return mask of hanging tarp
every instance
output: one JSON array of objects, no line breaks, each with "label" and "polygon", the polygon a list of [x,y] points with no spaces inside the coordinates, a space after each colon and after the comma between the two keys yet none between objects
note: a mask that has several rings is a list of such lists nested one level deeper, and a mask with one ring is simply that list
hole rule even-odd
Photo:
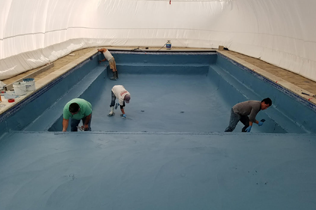
[{"label": "hanging tarp", "polygon": [[315,31],[313,23],[315,16],[316,1],[309,0],[187,0],[50,0],[0,0],[0,80],[4,79],[55,60],[75,50],[87,47],[108,45],[113,46],[162,46],[170,39],[173,46],[180,47],[216,48],[221,45],[238,52],[255,57],[302,75],[316,81],[316,64]]}]

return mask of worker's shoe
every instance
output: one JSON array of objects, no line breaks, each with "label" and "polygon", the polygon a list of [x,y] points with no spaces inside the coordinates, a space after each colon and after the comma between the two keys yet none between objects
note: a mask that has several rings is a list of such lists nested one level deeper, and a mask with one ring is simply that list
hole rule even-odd
[{"label": "worker's shoe", "polygon": [[116,73],[116,79],[120,78],[118,76],[118,71],[114,72]]},{"label": "worker's shoe", "polygon": [[110,107],[110,111],[108,115],[109,116],[113,116],[115,114],[114,111],[114,107],[112,107],[114,106]]},{"label": "worker's shoe", "polygon": [[116,72],[113,72],[113,77],[109,78],[112,80],[117,80],[117,76]]}]

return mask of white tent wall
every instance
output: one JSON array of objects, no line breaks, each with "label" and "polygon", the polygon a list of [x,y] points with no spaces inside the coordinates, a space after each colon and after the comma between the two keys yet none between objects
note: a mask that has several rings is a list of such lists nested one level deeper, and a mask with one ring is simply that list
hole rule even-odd
[{"label": "white tent wall", "polygon": [[315,46],[316,32],[312,25],[315,15],[312,10],[316,5],[316,1],[308,0],[178,0],[161,0],[27,0],[0,0],[0,79],[5,79],[55,60],[77,49],[96,46],[163,46],[167,40],[171,40],[173,46],[211,48],[223,45],[232,50],[255,57],[297,73],[316,81],[315,62]]},{"label": "white tent wall", "polygon": [[220,27],[216,30],[227,32],[227,36],[222,41],[223,45],[234,51],[258,58],[301,75],[312,80],[316,81],[316,30],[313,22],[316,16],[313,11],[316,6],[316,1],[308,0],[235,0],[231,9],[227,8],[222,15],[223,19],[219,19]]}]

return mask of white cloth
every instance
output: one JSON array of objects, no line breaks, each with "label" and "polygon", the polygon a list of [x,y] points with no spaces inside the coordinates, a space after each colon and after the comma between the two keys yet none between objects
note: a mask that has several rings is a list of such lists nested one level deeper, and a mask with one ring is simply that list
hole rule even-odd
[{"label": "white cloth", "polygon": [[104,57],[109,61],[110,60],[113,58],[112,54],[107,50],[104,52],[103,53]]},{"label": "white cloth", "polygon": [[125,86],[119,85],[115,85],[114,87],[113,85],[112,91],[116,97],[119,101],[119,103],[122,107],[123,105],[124,98],[126,94],[130,95],[130,93],[123,87]]}]

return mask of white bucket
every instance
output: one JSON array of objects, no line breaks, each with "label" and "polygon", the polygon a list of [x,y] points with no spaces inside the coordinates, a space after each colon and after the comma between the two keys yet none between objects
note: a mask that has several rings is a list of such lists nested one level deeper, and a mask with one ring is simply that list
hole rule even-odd
[{"label": "white bucket", "polygon": [[20,95],[25,95],[26,93],[26,87],[23,83],[17,82],[13,84],[13,88],[14,88],[15,95],[22,96]]},{"label": "white bucket", "polygon": [[26,91],[29,92],[34,91],[35,89],[35,82],[33,78],[25,78],[27,79],[23,79],[23,83],[26,87]]},{"label": "white bucket", "polygon": [[4,93],[4,98],[6,99],[10,99],[19,97],[20,96],[16,95],[14,91],[6,91],[5,95]]}]

